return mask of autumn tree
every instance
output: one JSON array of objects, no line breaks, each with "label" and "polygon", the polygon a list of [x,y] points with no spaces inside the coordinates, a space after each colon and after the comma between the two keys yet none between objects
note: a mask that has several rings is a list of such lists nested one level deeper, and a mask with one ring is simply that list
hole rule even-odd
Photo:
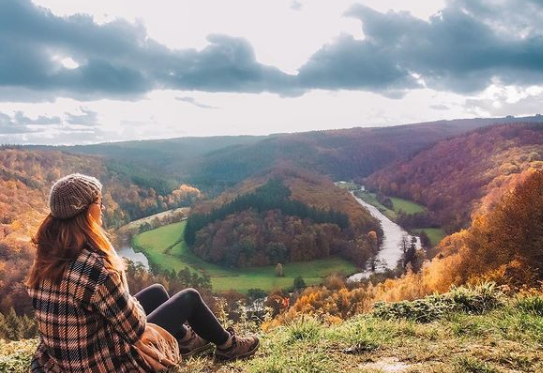
[{"label": "autumn tree", "polygon": [[[476,218],[469,232],[467,242],[470,258],[468,262],[469,270],[471,274],[483,273],[502,266],[507,266],[517,261],[520,265],[512,265],[508,274],[513,278],[518,277],[523,269],[530,269],[533,275],[532,281],[543,278],[543,171],[536,171],[527,180],[513,191],[507,193],[493,211],[486,215],[481,215]],[[529,281],[529,278],[516,278],[516,280]]]}]

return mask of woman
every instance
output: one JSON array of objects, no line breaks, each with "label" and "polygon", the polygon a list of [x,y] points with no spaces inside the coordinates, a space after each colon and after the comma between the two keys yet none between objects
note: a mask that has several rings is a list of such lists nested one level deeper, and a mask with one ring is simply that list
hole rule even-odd
[{"label": "woman", "polygon": [[209,348],[211,342],[217,346],[215,356],[224,361],[252,355],[258,349],[259,343],[257,336],[239,337],[230,329],[225,331],[195,289],[186,289],[170,298],[162,285],[154,285],[132,296],[128,292],[123,263],[114,250],[102,226],[102,184],[95,178],[80,174],[72,174],[58,180],[50,191],[49,203],[50,213],[41,224],[33,240],[37,248],[37,255],[27,281],[28,291],[32,299],[41,339],[31,365],[32,372],[149,372],[151,368],[140,353],[149,341],[150,323],[157,324],[176,338],[182,355],[186,357]]}]

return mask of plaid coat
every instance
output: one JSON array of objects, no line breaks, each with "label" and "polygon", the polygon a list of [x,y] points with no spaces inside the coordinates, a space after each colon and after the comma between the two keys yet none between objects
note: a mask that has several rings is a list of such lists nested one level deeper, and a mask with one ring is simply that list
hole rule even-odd
[{"label": "plaid coat", "polygon": [[146,325],[146,315],[136,299],[129,295],[128,290],[119,274],[105,268],[103,257],[98,253],[85,249],[80,254],[68,267],[58,285],[45,281],[36,289],[27,289],[32,299],[40,334],[40,342],[31,365],[31,373],[95,372],[106,373],[147,372],[146,365],[132,346],[141,337]]}]

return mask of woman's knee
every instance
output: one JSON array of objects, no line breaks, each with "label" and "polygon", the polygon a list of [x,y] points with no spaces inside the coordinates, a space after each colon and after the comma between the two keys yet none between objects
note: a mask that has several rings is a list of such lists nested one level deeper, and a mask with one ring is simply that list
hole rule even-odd
[{"label": "woman's knee", "polygon": [[176,294],[176,296],[177,296],[188,302],[196,302],[201,301],[201,296],[199,292],[196,289],[192,288],[188,288],[183,290]]},{"label": "woman's knee", "polygon": [[135,297],[139,299],[149,299],[153,301],[160,301],[162,302],[168,299],[169,297],[168,293],[163,285],[159,284],[154,284],[147,287],[136,294]]},{"label": "woman's knee", "polygon": [[161,293],[164,294],[168,294],[167,291],[163,285],[158,283],[156,283],[148,287],[149,290],[155,292]]}]

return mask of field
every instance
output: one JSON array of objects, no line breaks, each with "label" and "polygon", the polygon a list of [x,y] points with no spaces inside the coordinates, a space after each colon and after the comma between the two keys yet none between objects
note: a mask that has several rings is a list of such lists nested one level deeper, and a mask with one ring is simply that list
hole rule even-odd
[{"label": "field", "polygon": [[330,273],[339,272],[350,274],[357,272],[356,267],[351,263],[341,258],[335,257],[308,262],[288,263],[283,265],[285,277],[277,277],[275,273],[275,266],[235,269],[227,268],[206,262],[195,255],[190,251],[182,239],[183,231],[186,222],[179,222],[139,234],[134,238],[133,245],[135,250],[144,252],[150,262],[164,269],[177,271],[186,267],[194,271],[205,271],[210,275],[213,291],[219,291],[234,289],[245,294],[250,288],[258,288],[268,291],[274,288],[286,288],[292,286],[295,277],[301,275],[307,285],[318,284]]},{"label": "field", "polygon": [[413,230],[413,233],[418,234],[418,232],[423,231],[427,234],[431,242],[432,246],[434,246],[438,244],[446,235],[445,231],[443,229],[439,228],[418,228]]},{"label": "field", "polygon": [[408,214],[413,214],[426,211],[425,207],[412,201],[407,200],[396,197],[390,197],[391,202],[392,200],[393,209],[389,209],[377,201],[376,194],[364,191],[356,193],[357,196],[366,202],[376,207],[386,216],[393,221],[396,220],[398,213],[401,211]]},{"label": "field", "polygon": [[398,213],[401,210],[408,214],[413,214],[421,212],[423,212],[426,210],[424,206],[418,204],[411,201],[395,197],[390,197],[391,200],[393,205],[393,210]]}]

